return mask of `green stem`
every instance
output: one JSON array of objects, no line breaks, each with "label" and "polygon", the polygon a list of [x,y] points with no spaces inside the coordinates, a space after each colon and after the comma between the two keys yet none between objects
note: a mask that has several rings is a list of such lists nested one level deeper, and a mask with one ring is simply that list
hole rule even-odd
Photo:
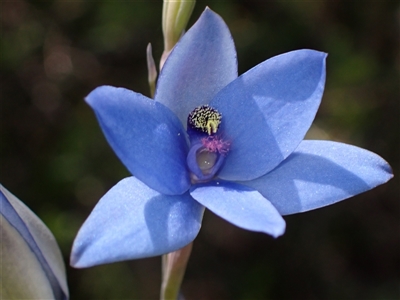
[{"label": "green stem", "polygon": [[187,263],[191,253],[192,247],[192,243],[191,243],[177,251],[166,254],[162,256],[162,283],[161,287],[160,300],[174,300],[178,299],[180,289],[181,285],[186,269]]}]

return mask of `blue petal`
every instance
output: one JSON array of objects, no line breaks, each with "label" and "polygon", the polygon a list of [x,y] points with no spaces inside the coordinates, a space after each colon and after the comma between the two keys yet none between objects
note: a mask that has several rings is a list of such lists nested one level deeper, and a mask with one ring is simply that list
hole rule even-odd
[{"label": "blue petal", "polygon": [[161,104],[142,95],[126,89],[107,86],[97,88],[88,95],[86,101],[94,110],[104,133],[109,143],[115,152],[131,173],[150,187],[162,193],[171,195],[182,194],[190,187],[190,180],[186,165],[186,158],[188,151],[185,132],[180,122],[170,110]]},{"label": "blue petal", "polygon": [[298,50],[274,57],[258,65],[241,76],[224,89],[211,101],[210,105],[222,112],[222,122],[219,131],[231,140],[230,151],[226,159],[225,165],[219,174],[220,178],[228,180],[251,180],[263,175],[274,168],[289,155],[293,152],[304,137],[314,118],[320,103],[324,88],[325,78],[325,53],[309,50]]},{"label": "blue petal", "polygon": [[221,217],[237,226],[248,230],[267,233],[275,237],[282,235],[285,230],[285,222],[274,206],[257,191],[236,183],[220,181],[205,184],[192,187],[190,193],[194,199]]},{"label": "blue petal", "polygon": [[302,212],[318,208],[335,203],[373,188],[388,181],[393,176],[390,166],[379,156],[364,149],[340,143],[328,141],[310,141],[306,140],[301,143],[296,151],[290,156],[277,168],[268,174],[255,180],[242,183],[258,190],[263,196],[268,198],[283,216],[284,215]]},{"label": "blue petal", "polygon": [[130,177],[122,180],[103,196],[81,228],[74,242],[71,255],[71,265],[75,267],[88,267],[101,264],[160,255],[174,251],[181,248],[191,242],[199,232],[204,208],[191,198],[188,192],[183,195],[171,196],[163,195],[151,189],[134,177]]},{"label": "blue petal", "polygon": [[237,77],[237,64],[236,53],[233,41],[228,28],[220,16],[207,8],[198,20],[179,41],[174,48],[166,61],[158,79],[155,100],[161,102],[172,110],[186,127],[187,118],[190,112],[196,107],[207,103],[225,86]]},{"label": "blue petal", "polygon": [[[0,184],[0,215],[4,217],[6,221],[16,230],[23,239],[34,255],[39,263],[47,278],[56,299],[68,299],[68,290],[66,278],[65,268],[61,252],[54,237],[50,231],[40,219],[23,203],[8,191]],[[20,278],[23,279],[23,273]],[[18,259],[26,259],[22,257]],[[3,247],[7,246],[4,243]]]}]

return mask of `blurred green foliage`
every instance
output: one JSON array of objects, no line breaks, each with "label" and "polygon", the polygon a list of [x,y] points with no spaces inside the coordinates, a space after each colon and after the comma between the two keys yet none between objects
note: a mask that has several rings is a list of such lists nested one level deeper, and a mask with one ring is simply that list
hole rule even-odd
[{"label": "blurred green foliage", "polygon": [[[1,68],[1,183],[30,206],[55,234],[67,262],[72,242],[77,231],[98,200],[110,187],[129,174],[108,146],[91,111],[82,99],[96,86],[106,84],[126,87],[148,96],[145,50],[148,42],[153,44],[154,57],[159,58],[163,50],[161,23],[162,1],[25,1],[2,1],[0,52]],[[183,285],[183,292],[187,299],[398,299],[400,274],[399,199],[399,180],[395,177],[391,182],[372,191],[331,207],[299,215],[287,216],[287,233],[277,240],[265,235],[242,230],[207,212],[205,216],[202,230],[196,240]],[[273,55],[301,48],[311,48],[329,53],[326,90],[320,110],[307,137],[341,141],[364,147],[381,155],[394,167],[395,176],[399,170],[399,8],[397,2],[388,0],[374,1],[221,1],[198,1],[190,25],[195,21],[207,5],[222,16],[230,28],[237,47],[240,74]],[[68,268],[71,299],[155,299],[159,294],[161,261],[158,257],[79,270]]]}]

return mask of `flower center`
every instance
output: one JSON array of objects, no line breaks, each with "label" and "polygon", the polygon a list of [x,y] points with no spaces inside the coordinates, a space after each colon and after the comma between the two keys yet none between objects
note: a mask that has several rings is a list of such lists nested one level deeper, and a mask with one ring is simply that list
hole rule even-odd
[{"label": "flower center", "polygon": [[217,132],[223,116],[215,109],[207,105],[196,107],[190,114],[189,113],[187,130],[191,143],[189,152],[187,158],[187,163],[190,170],[193,183],[210,181],[216,174],[222,165],[229,150],[230,143],[222,139],[221,135]]}]

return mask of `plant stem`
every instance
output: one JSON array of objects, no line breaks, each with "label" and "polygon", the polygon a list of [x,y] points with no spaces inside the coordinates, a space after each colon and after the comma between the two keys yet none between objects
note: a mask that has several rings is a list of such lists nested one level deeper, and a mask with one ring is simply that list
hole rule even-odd
[{"label": "plant stem", "polygon": [[162,256],[162,283],[161,287],[160,300],[174,300],[178,299],[180,289],[181,285],[186,269],[187,263],[191,253],[193,243],[189,243],[189,244],[182,248],[174,252],[169,253]]}]

